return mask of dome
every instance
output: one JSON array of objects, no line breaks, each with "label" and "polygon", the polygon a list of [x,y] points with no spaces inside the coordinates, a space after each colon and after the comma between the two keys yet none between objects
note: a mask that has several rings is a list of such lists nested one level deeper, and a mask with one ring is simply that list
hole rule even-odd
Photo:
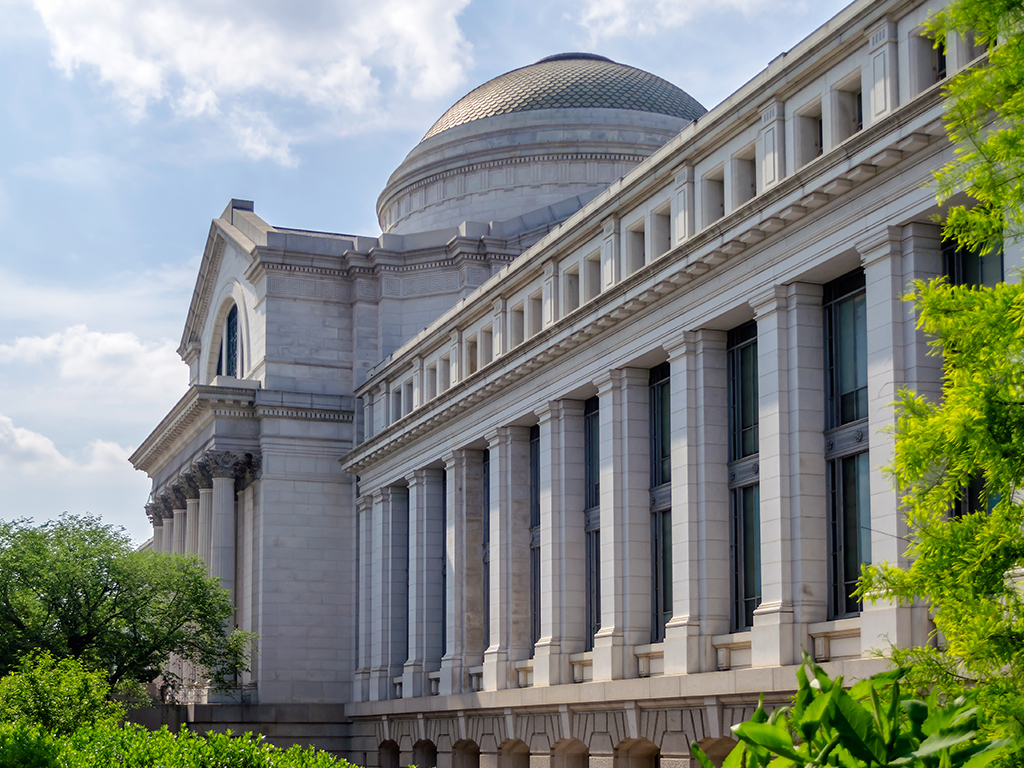
[{"label": "dome", "polygon": [[707,111],[682,89],[652,74],[593,54],[562,53],[501,75],[476,88],[447,110],[392,174],[376,205],[382,232],[399,235],[456,228],[464,222],[507,222],[522,216],[524,222],[560,220],[629,171]]},{"label": "dome", "polygon": [[665,80],[646,71],[618,63],[599,55],[584,53],[563,53],[544,58],[534,64],[514,70],[493,79],[473,90],[446,111],[425,135],[424,140],[457,126],[488,117],[532,110],[567,108],[607,108],[633,110],[667,115],[693,121],[706,112],[705,108],[686,92]]}]

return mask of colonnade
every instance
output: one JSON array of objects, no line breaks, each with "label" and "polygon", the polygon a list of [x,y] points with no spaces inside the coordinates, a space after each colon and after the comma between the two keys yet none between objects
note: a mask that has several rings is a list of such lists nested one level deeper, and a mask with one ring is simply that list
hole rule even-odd
[{"label": "colonnade", "polygon": [[[829,606],[829,463],[846,453],[870,450],[871,560],[906,564],[898,498],[882,468],[891,461],[892,400],[901,385],[934,391],[939,373],[899,296],[912,279],[932,277],[941,270],[934,226],[883,227],[857,244],[867,306],[868,416],[862,428],[840,435],[858,445],[836,446],[827,427],[821,285],[797,282],[771,287],[744,299],[757,328],[759,455],[742,467],[759,486],[761,600],[750,631],[737,632],[731,616],[730,494],[739,481],[730,466],[726,329],[667,332],[658,343],[670,367],[671,483],[652,489],[650,370],[625,367],[601,373],[590,382],[599,400],[600,627],[588,652],[584,468],[584,401],[553,396],[516,415],[516,424],[496,428],[458,424],[466,445],[411,470],[403,479],[375,489],[364,480],[358,501],[361,611],[356,696],[368,700],[707,671],[740,666],[773,667],[799,663],[802,649],[817,648],[826,660],[829,636],[857,638],[839,656],[859,656],[892,642],[909,643],[921,629],[912,610],[882,603],[864,606],[860,616],[835,621]],[[671,614],[661,642],[652,643],[652,511],[658,494],[671,494]],[[531,536],[540,536],[540,638],[531,637]],[[530,420],[539,425],[539,478],[530,476]],[[530,532],[530,483],[540,483],[540,526]],[[484,450],[490,479],[484,489]]]}]

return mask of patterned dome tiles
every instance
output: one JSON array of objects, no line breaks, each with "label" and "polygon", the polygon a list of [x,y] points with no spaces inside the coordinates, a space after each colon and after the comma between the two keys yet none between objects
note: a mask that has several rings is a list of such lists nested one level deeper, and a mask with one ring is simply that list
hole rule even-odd
[{"label": "patterned dome tiles", "polygon": [[590,54],[559,54],[497,77],[473,90],[445,112],[423,138],[429,138],[451,128],[488,117],[532,110],[566,108],[610,108],[648,112],[695,120],[707,111],[687,93],[665,80],[650,73]]}]

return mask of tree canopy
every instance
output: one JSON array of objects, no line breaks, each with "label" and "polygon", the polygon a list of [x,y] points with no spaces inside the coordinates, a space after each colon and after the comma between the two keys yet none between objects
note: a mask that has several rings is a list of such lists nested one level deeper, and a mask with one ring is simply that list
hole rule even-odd
[{"label": "tree canopy", "polygon": [[955,158],[937,174],[939,202],[945,202],[965,190],[977,204],[951,208],[944,224],[944,235],[983,253],[1001,248],[1005,237],[1016,242],[1024,236],[1024,0],[954,0],[931,18],[930,26],[938,45],[944,45],[948,35],[960,36],[988,49],[988,63],[958,73],[946,86],[946,128],[950,140],[957,145]]},{"label": "tree canopy", "polygon": [[124,681],[147,682],[156,678],[171,653],[207,668],[214,687],[229,688],[237,672],[245,669],[250,635],[227,627],[233,613],[229,595],[196,558],[136,550],[127,534],[92,517],[67,515],[35,527],[26,521],[0,522],[0,676],[16,669],[22,656],[45,651],[57,659],[74,658],[103,673],[114,687]]}]

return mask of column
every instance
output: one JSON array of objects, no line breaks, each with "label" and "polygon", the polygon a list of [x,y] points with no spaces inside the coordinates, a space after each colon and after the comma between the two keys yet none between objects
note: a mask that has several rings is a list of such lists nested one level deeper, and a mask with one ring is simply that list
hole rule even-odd
[{"label": "column", "polygon": [[174,533],[172,551],[176,554],[185,554],[186,550],[187,526],[187,504],[181,483],[177,482],[172,485],[171,491],[172,505],[172,511],[174,522]]},{"label": "column", "polygon": [[163,532],[164,534],[162,513],[159,505],[154,502],[151,502],[145,505],[146,513],[150,520],[153,527],[153,535],[151,551],[156,552],[163,552]]},{"label": "column", "polygon": [[197,484],[199,489],[198,524],[198,554],[209,569],[211,565],[213,509],[213,486],[212,477],[205,461],[201,460],[196,466],[195,473]]},{"label": "column", "polygon": [[711,637],[730,631],[730,545],[728,479],[728,431],[725,332],[712,330],[684,333],[663,343],[669,355],[671,374],[673,597],[673,617],[666,626],[665,673],[693,673],[717,669]]},{"label": "column", "polygon": [[865,128],[891,112],[899,106],[898,82],[898,40],[897,25],[886,19],[868,33],[869,41],[869,63],[862,75],[862,94],[867,95],[863,98]]},{"label": "column", "polygon": [[[928,339],[922,330],[917,328],[918,312],[911,302],[901,302],[903,314],[905,381],[906,385],[917,393],[926,395],[936,403],[941,397],[943,365],[941,356],[929,354]],[[944,273],[941,252],[941,227],[935,224],[911,223],[903,228],[902,245],[902,259],[905,291],[911,289],[914,280],[929,280]]]},{"label": "column", "polygon": [[199,554],[199,488],[191,469],[182,474],[182,484],[184,489],[186,501],[186,520],[185,553],[195,555]]},{"label": "column", "polygon": [[211,575],[220,579],[222,587],[230,591],[234,601],[236,519],[235,521],[235,474],[239,458],[230,453],[214,453],[207,457],[210,463],[212,478],[212,511]]},{"label": "column", "polygon": [[[856,245],[864,266],[867,322],[868,416],[868,435],[870,455],[870,518],[872,534],[870,560],[876,563],[885,561],[902,568],[910,566],[905,549],[909,532],[899,505],[899,497],[885,468],[892,464],[894,452],[894,435],[887,431],[896,424],[893,403],[896,393],[905,383],[903,308],[900,296],[905,291],[902,257],[902,230],[897,227],[885,227]],[[873,604],[866,600],[861,615],[861,639],[863,652],[888,649],[890,643],[905,646],[911,645],[912,627],[912,609],[884,601]]]},{"label": "column", "polygon": [[409,596],[408,656],[403,669],[403,698],[424,696],[431,693],[427,675],[440,669],[440,662],[445,650],[442,646],[444,617],[443,570],[445,551],[443,473],[443,469],[420,469],[407,476],[409,515]]},{"label": "column", "polygon": [[394,698],[394,678],[402,673],[402,667],[407,657],[408,621],[407,613],[408,543],[408,491],[405,487],[389,486],[373,492],[372,565],[372,654],[370,670],[370,700],[385,700]]},{"label": "column", "polygon": [[358,583],[357,634],[357,666],[354,678],[354,699],[360,701],[368,701],[369,697],[372,635],[372,518],[372,495],[364,489],[362,494],[356,498],[357,521],[358,555],[357,572]]},{"label": "column", "polygon": [[487,436],[490,454],[490,643],[484,658],[484,689],[489,690],[517,687],[518,682],[514,667],[515,661],[529,658],[532,654],[530,595],[530,490],[529,429],[524,427],[501,427]]},{"label": "column", "polygon": [[763,191],[775,185],[785,177],[785,135],[784,102],[778,99],[774,99],[761,107],[757,154],[760,165],[760,176],[761,186],[759,191]]},{"label": "column", "polygon": [[634,645],[648,643],[650,639],[651,587],[649,399],[649,371],[645,369],[623,369],[610,371],[596,381],[600,400],[600,457],[601,590],[602,626],[595,638],[593,662],[594,681],[637,677],[640,671],[632,650]]},{"label": "column", "polygon": [[482,450],[455,450],[445,457],[447,482],[446,517],[446,555],[447,587],[446,626],[447,648],[441,663],[440,694],[458,693],[469,689],[468,669],[481,665],[483,658],[482,538]]},{"label": "column", "polygon": [[540,482],[541,636],[535,647],[534,686],[556,685],[573,681],[569,655],[584,651],[586,591],[585,586],[585,519],[583,401],[559,400],[547,404],[538,411],[540,438]]},{"label": "column", "polygon": [[792,665],[800,661],[801,648],[811,648],[806,624],[827,618],[827,508],[825,499],[823,357],[821,286],[794,284],[774,287],[752,299],[758,330],[759,452],[762,603],[754,614],[751,643],[752,666]]},{"label": "column", "polygon": [[164,493],[158,497],[158,502],[163,519],[163,527],[164,531],[162,544],[164,553],[173,553],[174,549],[174,535],[173,512],[170,494]]}]

